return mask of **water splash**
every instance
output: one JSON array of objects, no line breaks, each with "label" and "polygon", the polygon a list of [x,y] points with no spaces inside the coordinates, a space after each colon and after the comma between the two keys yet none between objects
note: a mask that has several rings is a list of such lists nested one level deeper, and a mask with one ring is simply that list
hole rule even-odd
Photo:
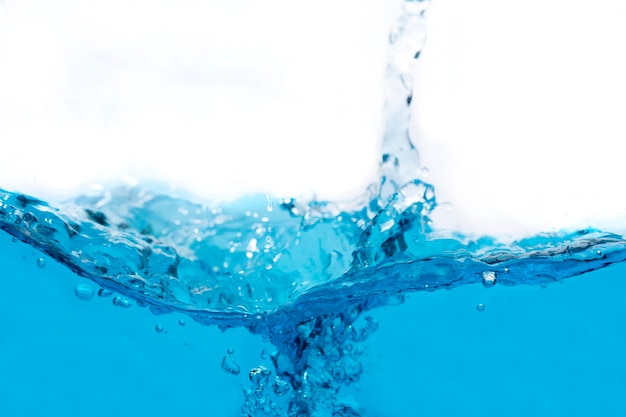
[{"label": "water splash", "polygon": [[[363,411],[342,393],[342,388],[358,381],[362,373],[363,342],[377,327],[375,320],[364,313],[375,307],[401,302],[408,292],[447,289],[469,284],[498,285],[543,284],[591,271],[626,259],[626,239],[593,229],[540,235],[503,245],[490,237],[475,238],[437,229],[430,218],[437,207],[434,186],[418,179],[422,169],[409,134],[412,94],[412,62],[417,59],[425,38],[424,15],[428,1],[405,1],[403,13],[391,31],[385,112],[386,120],[379,183],[372,186],[360,199],[351,202],[301,201],[254,194],[229,203],[201,204],[145,187],[122,187],[55,206],[22,194],[0,190],[0,229],[44,252],[78,274],[100,284],[99,297],[112,296],[112,305],[128,309],[132,300],[156,314],[174,310],[185,313],[200,323],[224,328],[243,326],[271,341],[276,350],[268,355],[274,369],[259,365],[251,370],[241,414],[248,416],[358,416]],[[222,368],[235,376],[241,371],[230,350],[222,361]],[[75,292],[80,299],[90,299],[94,294],[81,287]],[[155,326],[157,333],[166,331],[161,325]]]}]

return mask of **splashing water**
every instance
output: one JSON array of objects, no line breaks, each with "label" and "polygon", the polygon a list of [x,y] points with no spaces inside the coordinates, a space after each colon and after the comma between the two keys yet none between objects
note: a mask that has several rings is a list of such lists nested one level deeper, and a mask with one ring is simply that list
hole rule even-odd
[{"label": "splashing water", "polygon": [[[100,284],[99,297],[113,295],[113,305],[127,309],[132,300],[156,313],[177,310],[204,324],[225,328],[242,326],[272,342],[275,348],[269,355],[274,368],[259,366],[249,371],[250,386],[246,390],[242,416],[359,416],[363,411],[350,399],[341,395],[341,389],[358,381],[363,371],[364,340],[379,326],[366,312],[374,307],[402,302],[404,295],[413,291],[431,291],[482,282],[484,286],[542,284],[591,271],[626,259],[626,239],[593,229],[534,236],[505,245],[490,237],[475,238],[437,229],[430,218],[437,206],[434,187],[420,180],[418,155],[409,137],[412,90],[412,62],[417,59],[425,39],[424,16],[428,1],[407,1],[390,34],[390,55],[386,79],[385,128],[379,184],[372,185],[360,200],[344,203],[279,199],[265,195],[251,195],[229,203],[201,204],[139,186],[113,189],[96,196],[82,196],[57,207],[25,195],[0,190],[0,229],[46,253],[76,273]],[[227,373],[239,374],[241,370],[230,350],[220,364]],[[85,302],[95,296],[90,286],[76,286],[76,295]],[[159,334],[166,331],[160,324],[155,329]]]}]

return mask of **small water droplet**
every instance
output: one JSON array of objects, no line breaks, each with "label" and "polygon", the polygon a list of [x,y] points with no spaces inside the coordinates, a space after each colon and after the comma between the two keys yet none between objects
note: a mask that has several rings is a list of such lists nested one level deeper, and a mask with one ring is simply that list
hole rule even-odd
[{"label": "small water droplet", "polygon": [[233,375],[238,375],[240,372],[240,367],[228,353],[223,359],[221,363],[221,366],[223,370]]},{"label": "small water droplet", "polygon": [[485,310],[485,305],[481,303],[479,303],[476,307],[477,311],[481,312]]},{"label": "small water droplet", "polygon": [[597,250],[596,253],[598,255],[602,255],[602,251],[601,250]]},{"label": "small water droplet", "polygon": [[289,384],[279,376],[276,376],[273,385],[273,389],[274,393],[278,396],[282,396],[286,394],[289,390]]},{"label": "small water droplet", "polygon": [[230,355],[234,354],[234,349],[230,348],[227,350],[228,355],[229,354]]},{"label": "small water droplet", "polygon": [[123,308],[129,308],[132,306],[131,305],[130,301],[125,298],[120,296],[117,296],[113,298],[112,302],[115,306]]},{"label": "small water droplet", "polygon": [[91,300],[93,298],[94,294],[94,293],[91,287],[87,285],[83,284],[79,284],[75,286],[74,290],[76,297],[82,300],[87,301]]},{"label": "small water droplet", "polygon": [[13,242],[11,243],[15,243],[19,240],[15,237],[13,237],[11,241]]},{"label": "small water droplet", "polygon": [[482,274],[482,280],[483,286],[488,287],[493,287],[496,283],[497,279],[496,277],[496,273],[493,271],[484,271]]},{"label": "small water droplet", "polygon": [[45,268],[46,264],[44,259],[40,257],[40,258],[37,259],[37,266],[40,268]]},{"label": "small water droplet", "polygon": [[504,269],[504,273],[509,273],[509,268],[508,267]]},{"label": "small water droplet", "polygon": [[179,319],[178,323],[181,327],[186,325],[186,323],[184,319]]},{"label": "small water droplet", "polygon": [[101,297],[108,297],[112,295],[114,293],[106,289],[102,288],[98,290],[98,296]]},{"label": "small water droplet", "polygon": [[160,323],[155,326],[155,331],[158,333],[162,333],[164,332],[164,328],[162,324],[161,325]]},{"label": "small water droplet", "polygon": [[420,170],[420,177],[423,179],[428,178],[428,177],[430,173],[429,169],[426,167],[422,167]]}]

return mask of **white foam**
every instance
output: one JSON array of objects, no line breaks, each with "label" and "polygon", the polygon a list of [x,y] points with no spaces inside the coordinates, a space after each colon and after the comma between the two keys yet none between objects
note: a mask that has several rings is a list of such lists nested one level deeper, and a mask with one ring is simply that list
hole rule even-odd
[{"label": "white foam", "polygon": [[626,37],[626,7],[623,3],[604,0],[592,2],[558,0],[522,2],[443,0],[434,2],[428,12],[428,39],[418,64],[418,79],[414,101],[416,105],[416,144],[437,188],[438,201],[452,201],[454,209],[440,214],[440,224],[473,233],[515,237],[541,231],[586,226],[625,229],[626,193],[622,192],[622,183],[626,176],[624,157],[626,134],[626,61],[623,57],[623,42]]},{"label": "white foam", "polygon": [[380,146],[382,90],[388,28],[395,10],[384,0],[300,1],[277,0],[228,2],[191,0],[83,2],[78,0],[32,1],[6,0],[0,7],[0,154],[0,186],[48,198],[64,197],[82,191],[90,183],[116,183],[126,178],[163,181],[211,198],[231,197],[251,191],[270,192],[279,195],[299,195],[313,191],[321,198],[344,199],[360,194],[375,179]]}]

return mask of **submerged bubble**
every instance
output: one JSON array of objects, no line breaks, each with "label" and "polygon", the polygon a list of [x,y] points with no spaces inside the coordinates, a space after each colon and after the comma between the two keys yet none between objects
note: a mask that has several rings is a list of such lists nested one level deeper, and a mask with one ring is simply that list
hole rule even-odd
[{"label": "submerged bubble", "polygon": [[162,324],[158,323],[160,324],[155,325],[155,331],[158,333],[162,333],[164,332],[164,328]]},{"label": "submerged bubble", "polygon": [[98,290],[98,296],[103,298],[111,296],[114,293],[106,289],[102,288]]},{"label": "submerged bubble", "polygon": [[36,263],[39,268],[45,268],[46,264],[44,259],[40,257],[41,258],[38,258]]},{"label": "submerged bubble", "polygon": [[496,277],[496,273],[493,271],[484,271],[482,274],[482,280],[483,286],[488,287],[493,287],[496,283],[497,279]]},{"label": "submerged bubble", "polygon": [[181,327],[186,325],[186,323],[184,319],[179,319],[178,323]]},{"label": "submerged bubble", "polygon": [[128,308],[132,306],[129,300],[121,296],[117,296],[113,298],[112,303],[114,305],[118,307],[124,308]]},{"label": "submerged bubble", "polygon": [[14,237],[11,239],[12,243],[15,243],[19,240],[15,237]]},{"label": "submerged bubble", "polygon": [[272,388],[274,393],[278,396],[284,396],[289,390],[289,386],[288,382],[287,382],[279,376],[276,376],[274,380]]},{"label": "submerged bubble", "polygon": [[240,371],[240,367],[234,360],[231,355],[233,350],[229,350],[227,355],[222,359],[221,366],[223,370],[233,375],[239,375]]},{"label": "submerged bubble", "polygon": [[74,289],[74,292],[77,298],[82,299],[80,300],[88,301],[92,299],[94,295],[94,293],[91,287],[85,284],[77,284]]},{"label": "submerged bubble", "polygon": [[483,303],[479,303],[476,307],[477,311],[481,312],[485,310],[485,305]]},{"label": "submerged bubble", "polygon": [[271,371],[263,365],[257,367],[252,369],[249,373],[249,377],[250,381],[257,385],[264,385],[267,381],[270,375],[271,375]]}]

